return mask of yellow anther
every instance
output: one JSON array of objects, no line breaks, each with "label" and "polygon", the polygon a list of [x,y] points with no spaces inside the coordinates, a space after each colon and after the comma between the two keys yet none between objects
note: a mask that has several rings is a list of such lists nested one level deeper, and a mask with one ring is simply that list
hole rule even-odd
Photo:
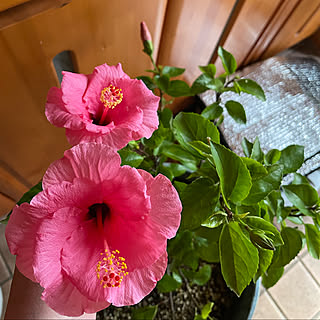
[{"label": "yellow anther", "polygon": [[104,88],[101,92],[100,100],[104,105],[106,108],[110,108],[112,109],[116,107],[122,101],[123,97],[122,90],[112,85],[107,86],[109,87]]}]

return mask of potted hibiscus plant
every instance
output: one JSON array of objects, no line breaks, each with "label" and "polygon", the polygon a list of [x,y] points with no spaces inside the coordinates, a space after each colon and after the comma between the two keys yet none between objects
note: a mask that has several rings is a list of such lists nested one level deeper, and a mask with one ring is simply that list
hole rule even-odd
[{"label": "potted hibiscus plant", "polygon": [[[105,310],[98,317],[144,319],[211,319],[228,317],[218,308],[214,287],[223,286],[239,297],[249,285],[261,278],[265,287],[271,287],[281,278],[285,267],[299,252],[305,243],[312,257],[320,259],[320,212],[318,195],[307,179],[296,172],[304,162],[304,147],[293,144],[282,150],[272,149],[265,154],[260,147],[259,140],[242,142],[244,156],[238,155],[221,144],[218,126],[222,123],[224,109],[238,122],[246,123],[246,115],[242,104],[232,100],[222,103],[221,96],[226,92],[237,94],[251,94],[265,101],[263,89],[251,79],[241,79],[234,75],[237,65],[233,55],[222,48],[217,51],[226,73],[216,76],[215,65],[200,66],[201,74],[191,86],[181,80],[172,79],[184,73],[182,68],[156,65],[152,58],[153,48],[151,36],[143,22],[141,32],[145,53],[150,57],[154,67],[150,75],[132,79],[122,71],[121,66],[98,65],[90,76],[65,72],[60,88],[50,89],[46,106],[46,116],[52,124],[66,129],[67,140],[74,146],[65,152],[64,157],[51,164],[41,182],[24,195],[7,219],[6,237],[11,252],[17,256],[16,265],[22,274],[44,287],[42,298],[52,309],[63,315],[73,316]],[[200,113],[182,112],[174,117],[170,109],[165,107],[172,101],[168,97],[194,96],[208,90],[216,90],[216,101]],[[283,177],[289,174],[293,175],[293,182],[285,185]],[[289,199],[289,205],[283,201],[283,193]],[[311,217],[312,223],[306,223],[303,217]],[[298,230],[297,225],[304,225],[305,232]],[[169,315],[162,311],[169,305]]]}]

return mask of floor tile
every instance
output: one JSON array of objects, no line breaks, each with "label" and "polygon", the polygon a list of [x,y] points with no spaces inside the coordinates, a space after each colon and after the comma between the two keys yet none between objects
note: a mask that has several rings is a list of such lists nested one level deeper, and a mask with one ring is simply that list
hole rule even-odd
[{"label": "floor tile", "polygon": [[[312,275],[318,283],[320,286],[320,260],[315,259],[308,254],[302,258],[302,261],[304,265],[305,265],[307,269]],[[320,310],[320,305],[319,307],[319,312]]]},{"label": "floor tile", "polygon": [[320,310],[320,288],[300,261],[287,271],[275,286],[268,290],[269,294],[273,297],[283,314],[289,319],[310,319]]},{"label": "floor tile", "polygon": [[254,314],[252,318],[253,320],[264,319],[284,319],[284,316],[272,300],[267,292],[265,291],[258,299],[257,305]]},{"label": "floor tile", "polygon": [[11,273],[12,275],[12,270],[14,269],[15,261],[15,256],[11,254],[8,248],[5,237],[5,225],[1,224],[0,225],[0,251],[8,266]]},{"label": "floor tile", "polygon": [[5,317],[4,316],[5,312],[8,301],[11,285],[12,279],[10,279],[2,285],[2,289],[4,301],[3,310],[1,318],[1,320]]}]

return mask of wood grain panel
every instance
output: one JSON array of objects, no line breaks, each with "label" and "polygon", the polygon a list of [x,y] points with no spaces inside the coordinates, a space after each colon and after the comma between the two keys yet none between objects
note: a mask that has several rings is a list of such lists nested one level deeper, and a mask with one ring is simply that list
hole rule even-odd
[{"label": "wood grain panel", "polygon": [[37,183],[50,163],[54,160],[62,156],[64,150],[69,147],[64,136],[64,130],[53,127],[46,119],[44,113],[44,107],[48,90],[51,86],[58,85],[52,65],[52,58],[61,51],[68,50],[72,51],[76,59],[79,71],[83,73],[92,73],[94,66],[104,63],[115,64],[121,60],[125,71],[130,75],[135,76],[141,74],[142,70],[151,67],[148,58],[142,52],[142,45],[140,41],[139,24],[141,20],[146,20],[154,36],[155,48],[155,55],[157,54],[166,5],[166,0],[157,1],[157,4],[147,0],[132,1],[128,0],[109,1],[105,0],[77,0],[62,8],[49,11],[5,29],[0,32],[0,66],[3,76],[0,81],[1,106],[0,111],[0,159],[9,165],[31,185]]},{"label": "wood grain panel", "polygon": [[270,17],[270,20],[267,25],[265,29],[259,38],[254,47],[248,54],[244,62],[246,64],[259,60],[263,54],[267,49],[279,31],[289,18],[292,14],[298,5],[300,0],[283,0],[279,5],[274,12]]},{"label": "wood grain panel", "polygon": [[0,193],[0,220],[8,213],[10,212],[15,205],[15,201],[14,201],[6,196]]},{"label": "wood grain panel", "polygon": [[165,65],[172,65],[187,68],[185,75],[185,80],[190,83],[199,75],[198,65],[205,65],[209,62],[215,47],[223,30],[227,20],[236,0],[227,0],[223,1],[215,0],[204,0],[200,1],[186,0],[176,0],[174,1],[169,1],[167,11],[159,55],[158,63]]},{"label": "wood grain panel", "polygon": [[3,11],[18,5],[26,2],[30,0],[1,0],[0,5],[0,11]]},{"label": "wood grain panel", "polygon": [[[243,64],[249,52],[251,52],[261,35],[264,31],[274,13],[278,8],[282,1],[282,0],[259,1],[253,0],[246,0],[241,8],[241,10],[237,17],[225,42],[220,44],[220,45],[233,54],[236,59],[239,68]],[[216,64],[218,74],[224,72],[220,59],[216,60],[215,59],[211,62]]]},{"label": "wood grain panel", "polygon": [[288,17],[268,46],[262,54],[260,58],[264,59],[269,57],[297,43],[310,35],[319,28],[320,24],[320,0],[301,0],[292,12]]},{"label": "wood grain panel", "polygon": [[15,7],[9,9],[0,13],[0,29],[8,27],[26,19],[28,19],[34,16],[42,13],[48,10],[61,7],[69,3],[72,0],[31,0]]},{"label": "wood grain panel", "polygon": [[21,197],[29,188],[25,185],[20,182],[20,181],[4,168],[0,166],[0,188],[1,192],[11,199],[15,201],[18,201]]}]

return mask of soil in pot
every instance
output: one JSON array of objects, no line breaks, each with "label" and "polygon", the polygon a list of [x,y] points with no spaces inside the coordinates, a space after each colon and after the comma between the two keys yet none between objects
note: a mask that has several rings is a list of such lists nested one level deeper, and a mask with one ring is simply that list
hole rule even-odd
[{"label": "soil in pot", "polygon": [[177,291],[173,292],[174,318],[170,302],[169,293],[158,293],[156,289],[154,290],[138,304],[134,306],[118,308],[111,306],[104,310],[100,311],[97,315],[97,320],[126,320],[131,319],[131,309],[153,305],[158,305],[158,311],[155,320],[193,320],[194,318],[196,307],[196,302],[202,306],[209,302],[214,302],[214,306],[210,315],[220,320],[230,319],[230,311],[232,307],[236,302],[238,298],[233,292],[228,289],[222,276],[219,264],[212,264],[212,276],[209,282],[204,286],[191,285],[191,289],[192,295],[196,301],[192,299],[190,294],[187,289],[185,284]]}]

